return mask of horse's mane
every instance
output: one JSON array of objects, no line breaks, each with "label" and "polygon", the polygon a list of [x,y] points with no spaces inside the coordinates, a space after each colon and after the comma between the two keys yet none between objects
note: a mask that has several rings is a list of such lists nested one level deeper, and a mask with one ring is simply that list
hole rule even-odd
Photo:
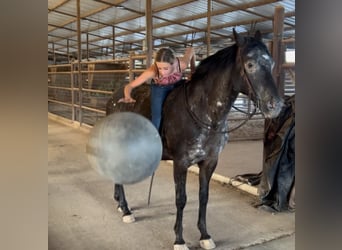
[{"label": "horse's mane", "polygon": [[228,47],[220,50],[201,61],[199,65],[197,66],[195,71],[192,75],[191,79],[205,79],[209,72],[211,72],[211,74],[216,71],[222,74],[222,70],[227,69],[227,65],[234,63],[235,61],[237,50],[237,45],[235,44],[233,45]]}]

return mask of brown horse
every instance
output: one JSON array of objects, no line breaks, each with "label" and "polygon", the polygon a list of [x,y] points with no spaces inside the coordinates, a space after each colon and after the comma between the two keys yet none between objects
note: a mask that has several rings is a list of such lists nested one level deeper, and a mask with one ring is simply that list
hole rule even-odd
[{"label": "brown horse", "polygon": [[[208,233],[206,225],[206,214],[210,179],[217,165],[219,154],[228,140],[228,123],[227,118],[232,105],[240,92],[247,95],[267,118],[277,117],[283,105],[283,100],[279,95],[272,76],[273,61],[265,45],[262,41],[260,31],[253,37],[242,37],[234,31],[235,44],[219,51],[203,60],[196,69],[189,81],[180,83],[166,98],[163,108],[163,117],[160,131],[163,145],[163,160],[170,159],[174,162],[173,171],[177,212],[174,230],[176,237],[174,244],[174,249],[188,249],[183,238],[183,210],[187,202],[186,188],[187,170],[192,164],[197,164],[199,168],[199,212],[197,225],[201,235],[200,240],[201,247],[205,249],[215,248],[215,244]],[[115,103],[123,96],[123,90],[119,89],[107,103],[107,115],[114,112],[127,111],[136,112],[150,118],[150,97],[149,86],[145,84],[133,91],[132,96],[138,101],[133,104]],[[118,203],[118,207],[123,213],[124,217],[134,218],[126,202],[123,185],[115,184],[114,198]]]}]

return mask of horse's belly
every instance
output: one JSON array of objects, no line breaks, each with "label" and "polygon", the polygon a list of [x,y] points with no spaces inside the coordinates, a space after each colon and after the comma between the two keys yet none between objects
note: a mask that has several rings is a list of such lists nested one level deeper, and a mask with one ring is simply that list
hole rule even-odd
[{"label": "horse's belly", "polygon": [[201,161],[209,159],[218,158],[219,153],[222,151],[227,140],[227,136],[219,136],[207,137],[202,135],[197,137],[192,140],[187,140],[184,136],[178,138],[182,138],[176,143],[170,145],[169,152],[172,152],[172,159],[177,160],[184,163],[184,164],[191,165],[195,164]]}]

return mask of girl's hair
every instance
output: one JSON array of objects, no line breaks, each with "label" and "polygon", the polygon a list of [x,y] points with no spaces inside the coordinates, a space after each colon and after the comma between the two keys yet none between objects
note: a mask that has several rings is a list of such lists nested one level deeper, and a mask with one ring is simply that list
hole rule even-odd
[{"label": "girl's hair", "polygon": [[175,55],[174,51],[170,48],[161,48],[156,54],[155,58],[155,62],[166,62],[171,64],[172,65],[175,59]]}]

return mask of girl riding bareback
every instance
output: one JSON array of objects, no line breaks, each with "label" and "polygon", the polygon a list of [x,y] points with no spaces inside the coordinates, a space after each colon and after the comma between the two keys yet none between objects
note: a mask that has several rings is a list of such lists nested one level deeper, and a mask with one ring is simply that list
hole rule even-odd
[{"label": "girl riding bareback", "polygon": [[136,101],[131,97],[132,89],[152,79],[151,86],[151,110],[152,122],[159,132],[160,122],[161,122],[162,108],[163,104],[166,97],[170,92],[182,79],[182,73],[188,66],[192,57],[195,55],[193,47],[188,47],[185,52],[184,57],[176,57],[174,51],[169,48],[161,48],[156,54],[155,58],[155,62],[138,77],[134,80],[125,86],[124,91],[124,98],[119,99],[119,102],[131,103]]}]

